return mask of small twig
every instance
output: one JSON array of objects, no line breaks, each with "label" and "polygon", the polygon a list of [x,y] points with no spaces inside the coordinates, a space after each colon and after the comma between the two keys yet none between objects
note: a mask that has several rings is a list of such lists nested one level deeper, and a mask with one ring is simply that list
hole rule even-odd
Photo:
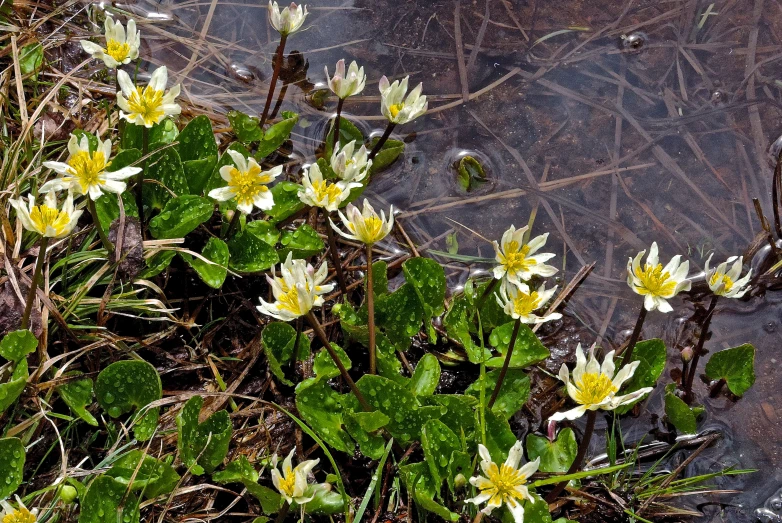
[{"label": "small twig", "polygon": [[322,209],[330,252],[340,290],[347,301],[348,297],[348,287],[347,287],[340,258],[331,224],[330,213],[324,209]]},{"label": "small twig", "polygon": [[336,154],[340,148],[340,124],[341,114],[344,102],[344,98],[340,98],[337,105],[336,114],[333,130],[333,139],[332,154]]},{"label": "small twig", "polygon": [[521,324],[521,320],[519,317],[514,324],[511,338],[508,347],[505,359],[490,399],[487,405],[488,409],[492,408],[497,398],[505,378],[512,356],[515,344]]},{"label": "small twig", "polygon": [[710,323],[714,313],[719,296],[715,294],[712,298],[702,325],[698,343],[694,351],[694,354],[688,374],[683,374],[683,388],[685,399],[688,403],[692,400],[692,388],[699,360],[703,352],[703,348],[710,328]]}]

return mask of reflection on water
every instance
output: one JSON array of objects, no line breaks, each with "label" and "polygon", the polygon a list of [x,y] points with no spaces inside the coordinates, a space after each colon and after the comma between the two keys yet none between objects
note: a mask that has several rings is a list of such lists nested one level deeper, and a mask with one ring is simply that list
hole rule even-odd
[{"label": "reflection on water", "polygon": [[[778,150],[782,10],[777,2],[735,1],[618,2],[607,0],[554,2],[476,1],[339,2],[328,0],[311,4],[307,30],[290,38],[287,50],[301,53],[280,107],[302,113],[302,126],[295,129],[293,158],[311,163],[336,104],[313,91],[323,80],[323,68],[342,58],[359,60],[371,78],[363,95],[349,100],[344,109],[366,134],[382,130],[376,80],[408,74],[430,95],[430,114],[398,130],[408,146],[405,158],[372,182],[370,196],[401,208],[401,221],[423,250],[447,250],[446,237],[456,235],[460,254],[491,256],[491,248],[481,236],[495,239],[511,222],[521,226],[534,211],[536,232],[551,231],[550,245],[565,261],[567,278],[585,263],[597,262],[596,269],[567,306],[584,343],[599,337],[604,346],[617,346],[632,326],[638,303],[624,282],[626,259],[657,239],[665,257],[682,252],[699,271],[710,251],[719,259],[742,252],[760,229],[751,200],[758,197],[769,215],[770,156]],[[135,3],[126,7],[133,13],[145,13],[146,57],[180,75],[186,97],[195,105],[223,113],[233,109],[259,114],[264,101],[276,42],[265,21],[265,6],[256,0],[175,1],[164,4]],[[772,293],[739,303],[720,303],[708,346],[712,351],[750,341],[758,348],[757,384],[741,402],[706,398],[708,413],[703,427],[724,427],[727,436],[692,467],[692,472],[712,471],[729,464],[762,469],[756,476],[716,480],[719,487],[747,489],[740,497],[689,500],[708,514],[707,521],[746,521],[782,483],[779,431],[782,426],[780,360],[779,295]],[[693,314],[703,303],[685,298],[673,315],[650,314],[644,336],[665,336],[672,362],[678,360],[678,350],[694,342]],[[465,194],[454,180],[453,155],[466,150],[488,162],[491,190]],[[448,267],[455,286],[478,268],[455,262]],[[638,439],[656,426],[642,417],[628,431]],[[661,413],[660,394],[650,399],[650,407]]]}]

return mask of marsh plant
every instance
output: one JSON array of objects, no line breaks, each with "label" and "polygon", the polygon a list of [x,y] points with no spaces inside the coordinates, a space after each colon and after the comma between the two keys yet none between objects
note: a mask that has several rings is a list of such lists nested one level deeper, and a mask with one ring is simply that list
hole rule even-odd
[{"label": "marsh plant", "polygon": [[[363,192],[373,179],[404,155],[405,146],[392,132],[428,112],[422,83],[409,90],[410,77],[376,80],[385,132],[372,141],[342,115],[343,106],[373,83],[361,65],[340,60],[326,80],[337,107],[319,154],[304,165],[289,161],[283,150],[299,120],[295,112],[269,113],[288,38],[306,27],[307,6],[268,4],[269,22],[280,36],[263,114],[228,113],[231,130],[216,133],[208,116],[183,117],[179,85],[170,86],[165,66],[154,69],[146,83],[136,79],[141,34],[132,18],[123,23],[107,16],[103,39],[82,42],[83,49],[116,73],[117,91],[99,132],[74,131],[64,144],[42,141],[34,146],[43,160],[25,164],[18,153],[5,154],[3,173],[14,172],[3,192],[6,275],[21,312],[0,313],[17,320],[0,341],[0,406],[6,437],[0,439],[0,495],[3,523],[77,520],[82,523],[161,521],[185,493],[210,488],[245,490],[254,521],[340,517],[346,522],[368,520],[384,511],[429,514],[451,522],[466,518],[538,523],[566,521],[591,484],[611,484],[638,465],[633,442],[621,440],[621,419],[642,409],[664,372],[668,353],[662,340],[641,338],[647,313],[669,314],[695,277],[678,254],[663,266],[657,243],[627,261],[627,282],[641,311],[630,339],[616,351],[577,345],[556,378],[539,370],[550,354],[537,331],[562,319],[566,302],[576,286],[557,281],[557,256],[547,247],[548,233],[531,236],[531,226],[511,227],[486,247],[496,252],[487,277],[469,280],[458,292],[448,292],[443,264],[413,252],[391,268],[382,246],[404,232],[392,206],[370,201]],[[712,297],[695,347],[683,353],[681,379],[664,390],[666,423],[681,434],[697,433],[700,390],[693,385],[718,299],[741,299],[752,287],[741,257],[731,257],[705,273]],[[214,349],[196,321],[206,299],[167,295],[168,277],[201,279],[204,289],[227,307],[222,314],[253,318],[241,327],[257,332],[239,358]],[[715,352],[704,366],[715,394],[725,387],[739,397],[754,383],[754,347],[744,345]],[[168,355],[152,358],[154,343],[170,337],[198,347],[188,353],[206,381],[184,390],[168,381],[164,400],[160,369]],[[268,410],[295,423],[297,439],[279,437],[245,446],[255,436],[236,416],[246,408]],[[268,386],[284,401],[273,402],[227,387],[222,375],[233,360],[246,376],[268,368]],[[621,492],[626,515],[642,522],[676,509],[650,500],[641,479]],[[58,434],[50,454],[64,460],[37,491],[37,467],[25,457],[52,426]],[[586,468],[598,415],[609,419],[610,464]],[[74,431],[104,449],[101,457],[67,464]],[[541,417],[522,439],[509,420],[527,406]],[[369,484],[348,481],[343,465],[351,458],[374,471]],[[455,391],[442,386],[439,357],[470,383]],[[531,390],[546,385],[551,398],[533,405]],[[19,136],[8,151],[30,145],[30,136]],[[179,321],[173,312],[181,306],[196,309]],[[402,273],[390,287],[389,272]]]}]

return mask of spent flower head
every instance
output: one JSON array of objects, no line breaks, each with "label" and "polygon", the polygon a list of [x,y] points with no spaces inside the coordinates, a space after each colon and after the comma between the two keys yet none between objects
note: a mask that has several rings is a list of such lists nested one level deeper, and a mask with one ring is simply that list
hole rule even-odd
[{"label": "spent flower head", "polygon": [[308,13],[306,6],[298,5],[292,2],[289,7],[284,7],[280,9],[276,1],[269,1],[268,6],[268,15],[269,21],[273,28],[281,34],[286,36],[293,33],[297,32],[302,26]]},{"label": "spent flower head", "polygon": [[407,95],[409,76],[405,77],[400,83],[399,79],[391,84],[385,75],[379,80],[379,88],[381,96],[381,109],[382,113],[391,123],[398,124],[403,124],[412,121],[422,115],[427,111],[428,107],[426,96],[421,95],[422,89],[422,83],[420,83]]},{"label": "spent flower head", "polygon": [[163,66],[156,69],[152,74],[148,85],[144,87],[135,86],[126,72],[121,70],[117,71],[117,78],[121,91],[117,93],[117,103],[121,109],[120,115],[130,123],[150,128],[154,125],[159,123],[167,116],[180,114],[181,108],[175,99],[180,93],[180,85],[176,85],[166,92],[167,79],[167,67]]},{"label": "spent flower head", "polygon": [[334,75],[330,77],[328,71],[328,66],[324,67],[326,77],[330,89],[341,99],[356,95],[362,92],[365,86],[366,78],[363,67],[358,67],[356,61],[352,62],[346,71],[345,64],[345,60],[342,59],[337,62]]},{"label": "spent flower head", "polygon": [[[712,256],[711,254],[706,262],[705,267],[706,279],[710,289],[715,295],[722,296],[729,298],[742,298],[750,288],[749,283],[752,273],[751,268],[743,278],[740,278],[743,264],[743,257],[739,257],[733,256],[710,270],[709,266]],[[732,264],[730,268],[727,267]]]},{"label": "spent flower head", "polygon": [[0,512],[0,522],[5,523],[36,523],[38,513],[38,509],[29,510],[17,495],[16,498],[17,507],[13,506],[5,500],[0,501],[0,508],[3,508]]},{"label": "spent flower head", "polygon": [[317,271],[313,267],[302,260],[293,260],[290,252],[285,262],[281,264],[279,278],[272,267],[272,276],[266,276],[274,298],[274,302],[267,302],[261,298],[261,305],[257,307],[260,312],[267,315],[283,321],[289,321],[305,315],[314,307],[320,306],[325,302],[321,295],[329,292],[334,288],[333,284],[323,285],[328,273],[328,267],[325,260]]},{"label": "spent flower head", "polygon": [[312,500],[314,496],[314,490],[309,488],[308,476],[314,467],[319,463],[319,459],[303,461],[294,468],[292,465],[292,459],[295,451],[295,447],[283,461],[281,470],[277,469],[278,458],[276,452],[273,456],[271,462],[272,466],[271,473],[272,481],[275,487],[289,504],[295,502],[302,505]]},{"label": "spent flower head", "polygon": [[127,32],[121,23],[114,21],[110,15],[105,18],[105,34],[106,48],[88,40],[81,40],[81,47],[94,58],[103,60],[107,68],[114,69],[121,65],[127,64],[139,57],[140,31],[136,31],[136,24],[133,19],[129,19],[127,25]]},{"label": "spent flower head", "polygon": [[645,387],[624,395],[616,395],[624,383],[631,378],[641,362],[636,360],[624,365],[617,373],[614,362],[614,351],[610,351],[605,357],[601,366],[595,356],[595,345],[591,346],[588,361],[579,343],[576,349],[576,364],[571,376],[565,363],[559,370],[559,379],[565,383],[568,395],[578,406],[568,411],[556,413],[549,418],[553,421],[559,421],[564,419],[573,420],[582,416],[588,411],[602,410],[609,411],[631,403],[649,393],[653,388]]},{"label": "spent flower head", "polygon": [[343,237],[369,245],[373,245],[380,241],[388,235],[392,229],[394,221],[393,214],[393,206],[390,206],[388,220],[382,209],[379,216],[369,202],[365,198],[362,211],[350,203],[346,208],[344,215],[340,210],[339,215],[347,232],[342,231],[330,219],[332,228]]},{"label": "spent flower head", "polygon": [[642,251],[628,260],[627,269],[627,283],[634,292],[644,297],[644,306],[647,311],[658,310],[662,312],[669,312],[674,310],[667,300],[676,296],[679,292],[689,290],[692,284],[687,278],[689,267],[689,261],[681,262],[681,256],[677,255],[672,258],[667,265],[663,266],[659,261],[658,247],[655,241],[651,246],[645,264],[641,266],[641,259],[647,251]]},{"label": "spent flower head", "polygon": [[208,193],[209,197],[219,201],[234,200],[239,210],[246,214],[252,213],[253,207],[263,210],[270,210],[274,205],[274,199],[268,185],[282,173],[283,166],[279,165],[265,172],[253,157],[246,158],[240,152],[228,149],[227,152],[233,160],[233,164],[226,165],[220,168],[219,173],[223,180],[227,182],[227,186],[213,189]]},{"label": "spent flower head", "polygon": [[505,504],[514,519],[515,523],[523,523],[524,517],[523,502],[532,498],[526,485],[529,477],[537,471],[540,461],[540,457],[519,467],[523,453],[521,441],[517,441],[512,447],[505,462],[499,465],[493,462],[488,449],[482,444],[478,445],[481,469],[484,475],[479,475],[471,478],[469,482],[479,490],[479,494],[464,501],[478,505],[486,503],[485,507],[480,511],[488,515],[495,509]]},{"label": "spent flower head", "polygon": [[373,161],[368,159],[368,152],[364,144],[356,150],[355,143],[355,139],[342,147],[339,151],[335,150],[331,157],[330,164],[332,169],[343,182],[361,182],[366,178]]},{"label": "spent flower head", "polygon": [[341,205],[350,195],[350,191],[354,188],[361,187],[361,184],[353,181],[338,181],[334,182],[324,179],[321,171],[318,165],[315,163],[303,172],[302,181],[303,188],[298,193],[299,199],[304,203],[313,207],[317,207],[322,208],[330,212],[338,209]]},{"label": "spent flower head", "polygon": [[45,237],[58,239],[66,236],[71,233],[83,211],[74,209],[73,192],[69,190],[61,208],[57,209],[57,199],[55,191],[47,193],[42,204],[36,205],[34,196],[29,193],[27,201],[21,197],[17,199],[10,199],[9,202],[15,210],[24,228]]},{"label": "spent flower head", "polygon": [[500,288],[496,297],[497,301],[506,313],[515,319],[519,319],[522,323],[529,324],[542,323],[559,319],[563,316],[559,313],[553,313],[543,316],[535,313],[549,301],[556,291],[556,286],[548,290],[545,289],[545,284],[540,285],[537,290],[531,290],[527,284],[523,283],[516,284],[506,280]]},{"label": "spent flower head", "polygon": [[495,258],[497,264],[494,268],[493,272],[495,279],[501,279],[504,275],[507,280],[513,283],[518,283],[528,280],[534,276],[548,277],[554,275],[558,270],[554,267],[543,263],[556,256],[552,253],[536,253],[546,244],[548,233],[537,236],[525,244],[523,240],[527,227],[517,229],[512,225],[503,233],[500,244],[494,240]]},{"label": "spent flower head", "polygon": [[96,200],[105,192],[120,194],[126,190],[125,180],[139,173],[142,169],[138,167],[125,167],[112,172],[107,171],[111,163],[110,159],[112,147],[111,139],[101,141],[97,133],[95,137],[98,144],[96,151],[91,151],[88,137],[84,134],[80,138],[72,134],[68,143],[69,156],[66,162],[47,161],[42,164],[63,176],[45,183],[39,190],[44,193],[63,190],[72,190],[78,195],[87,195],[91,200]]}]

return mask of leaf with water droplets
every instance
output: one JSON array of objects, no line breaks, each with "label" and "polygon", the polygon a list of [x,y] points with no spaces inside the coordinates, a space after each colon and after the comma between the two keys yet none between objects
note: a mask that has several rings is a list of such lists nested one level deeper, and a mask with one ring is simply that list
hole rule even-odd
[{"label": "leaf with water droplets", "polygon": [[713,354],[705,367],[705,374],[712,380],[724,379],[730,391],[737,396],[742,396],[755,382],[754,364],[755,354],[755,348],[750,344],[744,344],[737,347],[726,349]]},{"label": "leaf with water droplets", "polygon": [[[116,418],[135,409],[140,411],[150,403],[160,399],[162,395],[162,387],[159,375],[154,367],[145,361],[135,360],[114,362],[99,373],[95,386],[95,393],[99,404],[112,418]],[[134,428],[134,435],[141,441],[145,441],[152,437],[157,425],[160,409],[154,408],[148,410],[137,419]]]},{"label": "leaf with water droplets", "polygon": [[29,377],[27,359],[21,359],[14,367],[9,380],[4,383],[0,383],[0,415],[13,404],[22,393]]},{"label": "leaf with water droplets", "polygon": [[248,460],[246,456],[240,455],[237,459],[228,463],[224,470],[219,471],[212,473],[212,479],[216,482],[222,484],[238,482],[239,483],[250,482],[255,483],[259,480],[259,475],[255,468]]},{"label": "leaf with water droplets", "polygon": [[286,365],[292,361],[294,357],[298,355],[299,359],[309,352],[310,339],[305,335],[299,335],[299,351],[295,350],[295,346],[297,336],[296,331],[292,326],[287,323],[279,322],[271,322],[263,329],[262,336],[263,348],[268,360],[269,368],[276,377],[283,383],[292,387],[293,383],[285,377],[282,366]]},{"label": "leaf with water droplets", "polygon": [[178,130],[171,118],[167,118],[145,130],[143,126],[126,123],[122,126],[122,131],[120,135],[120,149],[134,149],[143,150],[143,133],[148,132],[148,150],[153,151],[160,146],[172,143],[178,137]]},{"label": "leaf with water droplets", "polygon": [[217,162],[217,155],[195,160],[183,161],[183,169],[190,193],[196,195],[206,195],[204,188],[208,182]]},{"label": "leaf with water droplets", "polygon": [[[550,351],[542,344],[538,338],[527,325],[521,323],[514,346],[509,368],[522,369],[541,361],[549,357]],[[486,361],[486,366],[490,368],[498,368],[502,367],[507,353],[515,323],[515,320],[493,329],[489,339],[490,344],[500,353],[500,357],[493,357]]]},{"label": "leaf with water droplets", "polygon": [[192,119],[181,131],[178,138],[179,143],[178,148],[181,159],[185,162],[195,160],[204,159],[211,156],[216,158],[218,155],[218,150],[212,127],[211,121],[207,115],[201,115]]},{"label": "leaf with water droplets", "polygon": [[230,254],[230,259],[229,264],[230,268],[239,272],[260,272],[268,269],[279,261],[279,257],[276,250],[271,246],[251,233],[245,230],[238,233],[228,241],[228,246]]},{"label": "leaf with water droplets", "polygon": [[433,394],[439,382],[441,371],[439,362],[433,354],[427,353],[421,358],[417,364],[410,383],[410,389],[413,394],[418,396],[423,395],[429,395]]},{"label": "leaf with water droplets", "polygon": [[410,338],[418,333],[421,327],[424,310],[416,291],[412,284],[406,283],[390,294],[379,297],[375,309],[377,325],[384,329],[391,342],[401,350],[406,350],[410,343]]},{"label": "leaf with water droplets", "polygon": [[516,437],[511,429],[507,419],[497,414],[491,410],[485,410],[486,434],[486,446],[489,451],[493,461],[496,463],[504,462],[507,458],[509,450],[517,441]]},{"label": "leaf with water droplets", "polygon": [[0,356],[12,362],[17,362],[25,357],[29,354],[35,351],[38,345],[38,341],[32,333],[28,329],[13,331],[5,335],[0,343]]},{"label": "leaf with water droplets", "polygon": [[412,495],[418,508],[432,513],[448,521],[458,521],[459,515],[449,510],[445,507],[435,501],[435,497],[439,497],[440,485],[435,483],[435,479],[432,476],[426,463],[422,462],[399,467],[402,481],[407,489]]},{"label": "leaf with water droplets", "polygon": [[249,143],[261,140],[263,136],[263,131],[260,126],[260,122],[258,118],[252,117],[239,111],[232,110],[228,112],[227,117],[231,126],[239,141]]},{"label": "leaf with water droplets", "polygon": [[451,462],[452,453],[462,450],[458,436],[444,422],[434,419],[426,422],[422,428],[421,439],[421,443],[424,453],[424,457],[436,487],[440,486],[443,480],[449,476],[448,467]]},{"label": "leaf with water droplets", "polygon": [[299,191],[304,189],[302,186],[293,182],[285,181],[280,181],[273,186],[270,190],[274,200],[274,204],[272,208],[265,213],[270,216],[273,223],[279,223],[304,208],[305,204],[301,202],[298,195]]},{"label": "leaf with water droplets", "polygon": [[[552,523],[552,519],[549,510],[548,503],[542,498],[533,492],[530,492],[530,498],[523,501],[524,513],[524,523]],[[565,518],[561,518],[556,521],[559,523],[571,521]]]},{"label": "leaf with water droplets", "polygon": [[147,161],[147,166],[144,172],[144,179],[154,180],[143,184],[143,204],[151,209],[162,209],[172,197],[172,193],[176,196],[188,195],[190,191],[180,157],[175,148],[170,147],[153,154]]},{"label": "leaf with water droplets", "polygon": [[344,498],[340,493],[330,488],[330,485],[319,483],[308,486],[308,495],[314,496],[313,499],[305,504],[305,511],[309,514],[332,515],[340,513],[344,511]]},{"label": "leaf with water droplets", "polygon": [[[115,462],[106,474],[126,486],[133,480],[130,491],[143,491],[144,498],[151,499],[172,492],[181,477],[174,469],[169,462],[161,460],[137,450],[132,450]],[[138,465],[141,460],[141,466]]]},{"label": "leaf with water droplets", "polygon": [[[625,384],[621,392],[623,394],[628,394],[636,391],[642,388],[655,386],[663,372],[667,361],[667,354],[665,345],[663,341],[659,339],[649,339],[637,343],[634,348],[631,361],[638,361],[639,363],[633,375]],[[619,407],[614,411],[618,414],[623,414],[630,411],[636,403],[643,401],[643,397],[631,403]]]},{"label": "leaf with water droplets", "polygon": [[2,473],[0,483],[0,499],[4,499],[13,494],[23,481],[23,474],[26,457],[25,449],[20,439],[16,438],[0,438],[0,470]]},{"label": "leaf with water droplets", "polygon": [[526,446],[528,457],[532,461],[540,456],[540,463],[539,470],[542,472],[550,472],[563,473],[567,471],[575,459],[578,449],[578,445],[573,430],[569,428],[564,428],[559,433],[553,442],[546,437],[533,434],[528,434],[526,440]]},{"label": "leaf with water droplets", "polygon": [[445,272],[442,266],[433,259],[417,257],[405,261],[402,266],[406,281],[412,285],[415,290],[428,317],[438,316],[444,312],[444,304],[446,288]]},{"label": "leaf with water droplets", "polygon": [[167,268],[176,254],[176,251],[167,250],[165,251],[161,251],[146,259],[146,263],[147,267],[138,274],[138,279],[150,279],[159,274]]},{"label": "leaf with water droplets", "polygon": [[[530,393],[530,379],[521,370],[509,368],[492,409],[493,412],[508,419],[521,409],[529,397]],[[483,386],[480,377],[466,389],[465,394],[479,399],[481,388],[484,388],[484,397],[487,404],[497,383],[501,370],[495,370],[485,374],[485,386]]]},{"label": "leaf with water droplets", "polygon": [[[71,380],[56,388],[58,393],[74,414],[84,421],[93,426],[99,425],[95,417],[85,408],[93,402],[93,380],[87,377]],[[81,376],[81,372],[67,373],[68,377]]]},{"label": "leaf with water droplets", "polygon": [[316,378],[310,378],[300,383],[296,388],[296,407],[302,418],[326,443],[335,449],[347,453],[352,453],[356,445],[343,426],[343,417],[342,396],[329,386],[324,375]]},{"label": "leaf with water droplets", "polygon": [[227,411],[221,410],[214,413],[202,423],[199,423],[199,416],[203,403],[203,398],[199,396],[194,396],[187,401],[177,416],[176,421],[178,429],[178,447],[180,454],[180,458],[193,474],[200,475],[206,472],[210,473],[221,464],[227,454],[233,430],[231,422]]},{"label": "leaf with water droplets", "polygon": [[216,289],[221,288],[227,275],[227,268],[229,260],[229,252],[227,244],[222,240],[216,237],[210,237],[201,254],[205,258],[213,263],[211,264],[201,259],[186,253],[180,252],[180,256],[194,269],[204,283],[210,287]]},{"label": "leaf with water droplets", "polygon": [[278,250],[278,254],[281,260],[287,259],[289,253],[293,252],[293,259],[302,259],[311,257],[323,251],[324,247],[324,243],[317,232],[312,227],[307,224],[303,224],[294,231],[284,231],[280,239],[282,247]]},{"label": "leaf with water droplets", "polygon": [[[274,224],[268,221],[256,220],[248,223],[244,228],[244,232],[251,234],[271,246],[275,246],[279,239],[281,234]],[[284,259],[286,258],[280,254],[280,259]]]},{"label": "leaf with water droplets", "polygon": [[[120,216],[118,197],[115,193],[104,192],[95,202],[98,218],[105,231],[108,230],[112,222]],[[140,150],[134,149],[127,149],[121,151],[111,159],[111,163],[106,170],[112,172],[136,163],[141,158],[142,154]],[[127,190],[121,195],[124,211],[126,216],[138,217],[138,211],[133,192]],[[133,177],[125,182],[131,185],[136,177]]]},{"label": "leaf with water droplets", "polygon": [[80,513],[78,523],[139,523],[140,519],[138,499],[134,493],[127,491],[126,485],[107,475],[99,475],[90,485],[86,493],[81,499]]},{"label": "leaf with water droplets", "polygon": [[206,198],[192,195],[183,195],[168,201],[162,211],[149,222],[149,229],[152,236],[158,239],[183,238],[212,216],[214,209],[214,204]]},{"label": "leaf with water droplets", "polygon": [[265,131],[254,156],[256,160],[260,162],[261,160],[275,151],[289,138],[294,127],[298,121],[298,116],[294,113],[287,113],[283,116],[290,116],[271,126]]}]

